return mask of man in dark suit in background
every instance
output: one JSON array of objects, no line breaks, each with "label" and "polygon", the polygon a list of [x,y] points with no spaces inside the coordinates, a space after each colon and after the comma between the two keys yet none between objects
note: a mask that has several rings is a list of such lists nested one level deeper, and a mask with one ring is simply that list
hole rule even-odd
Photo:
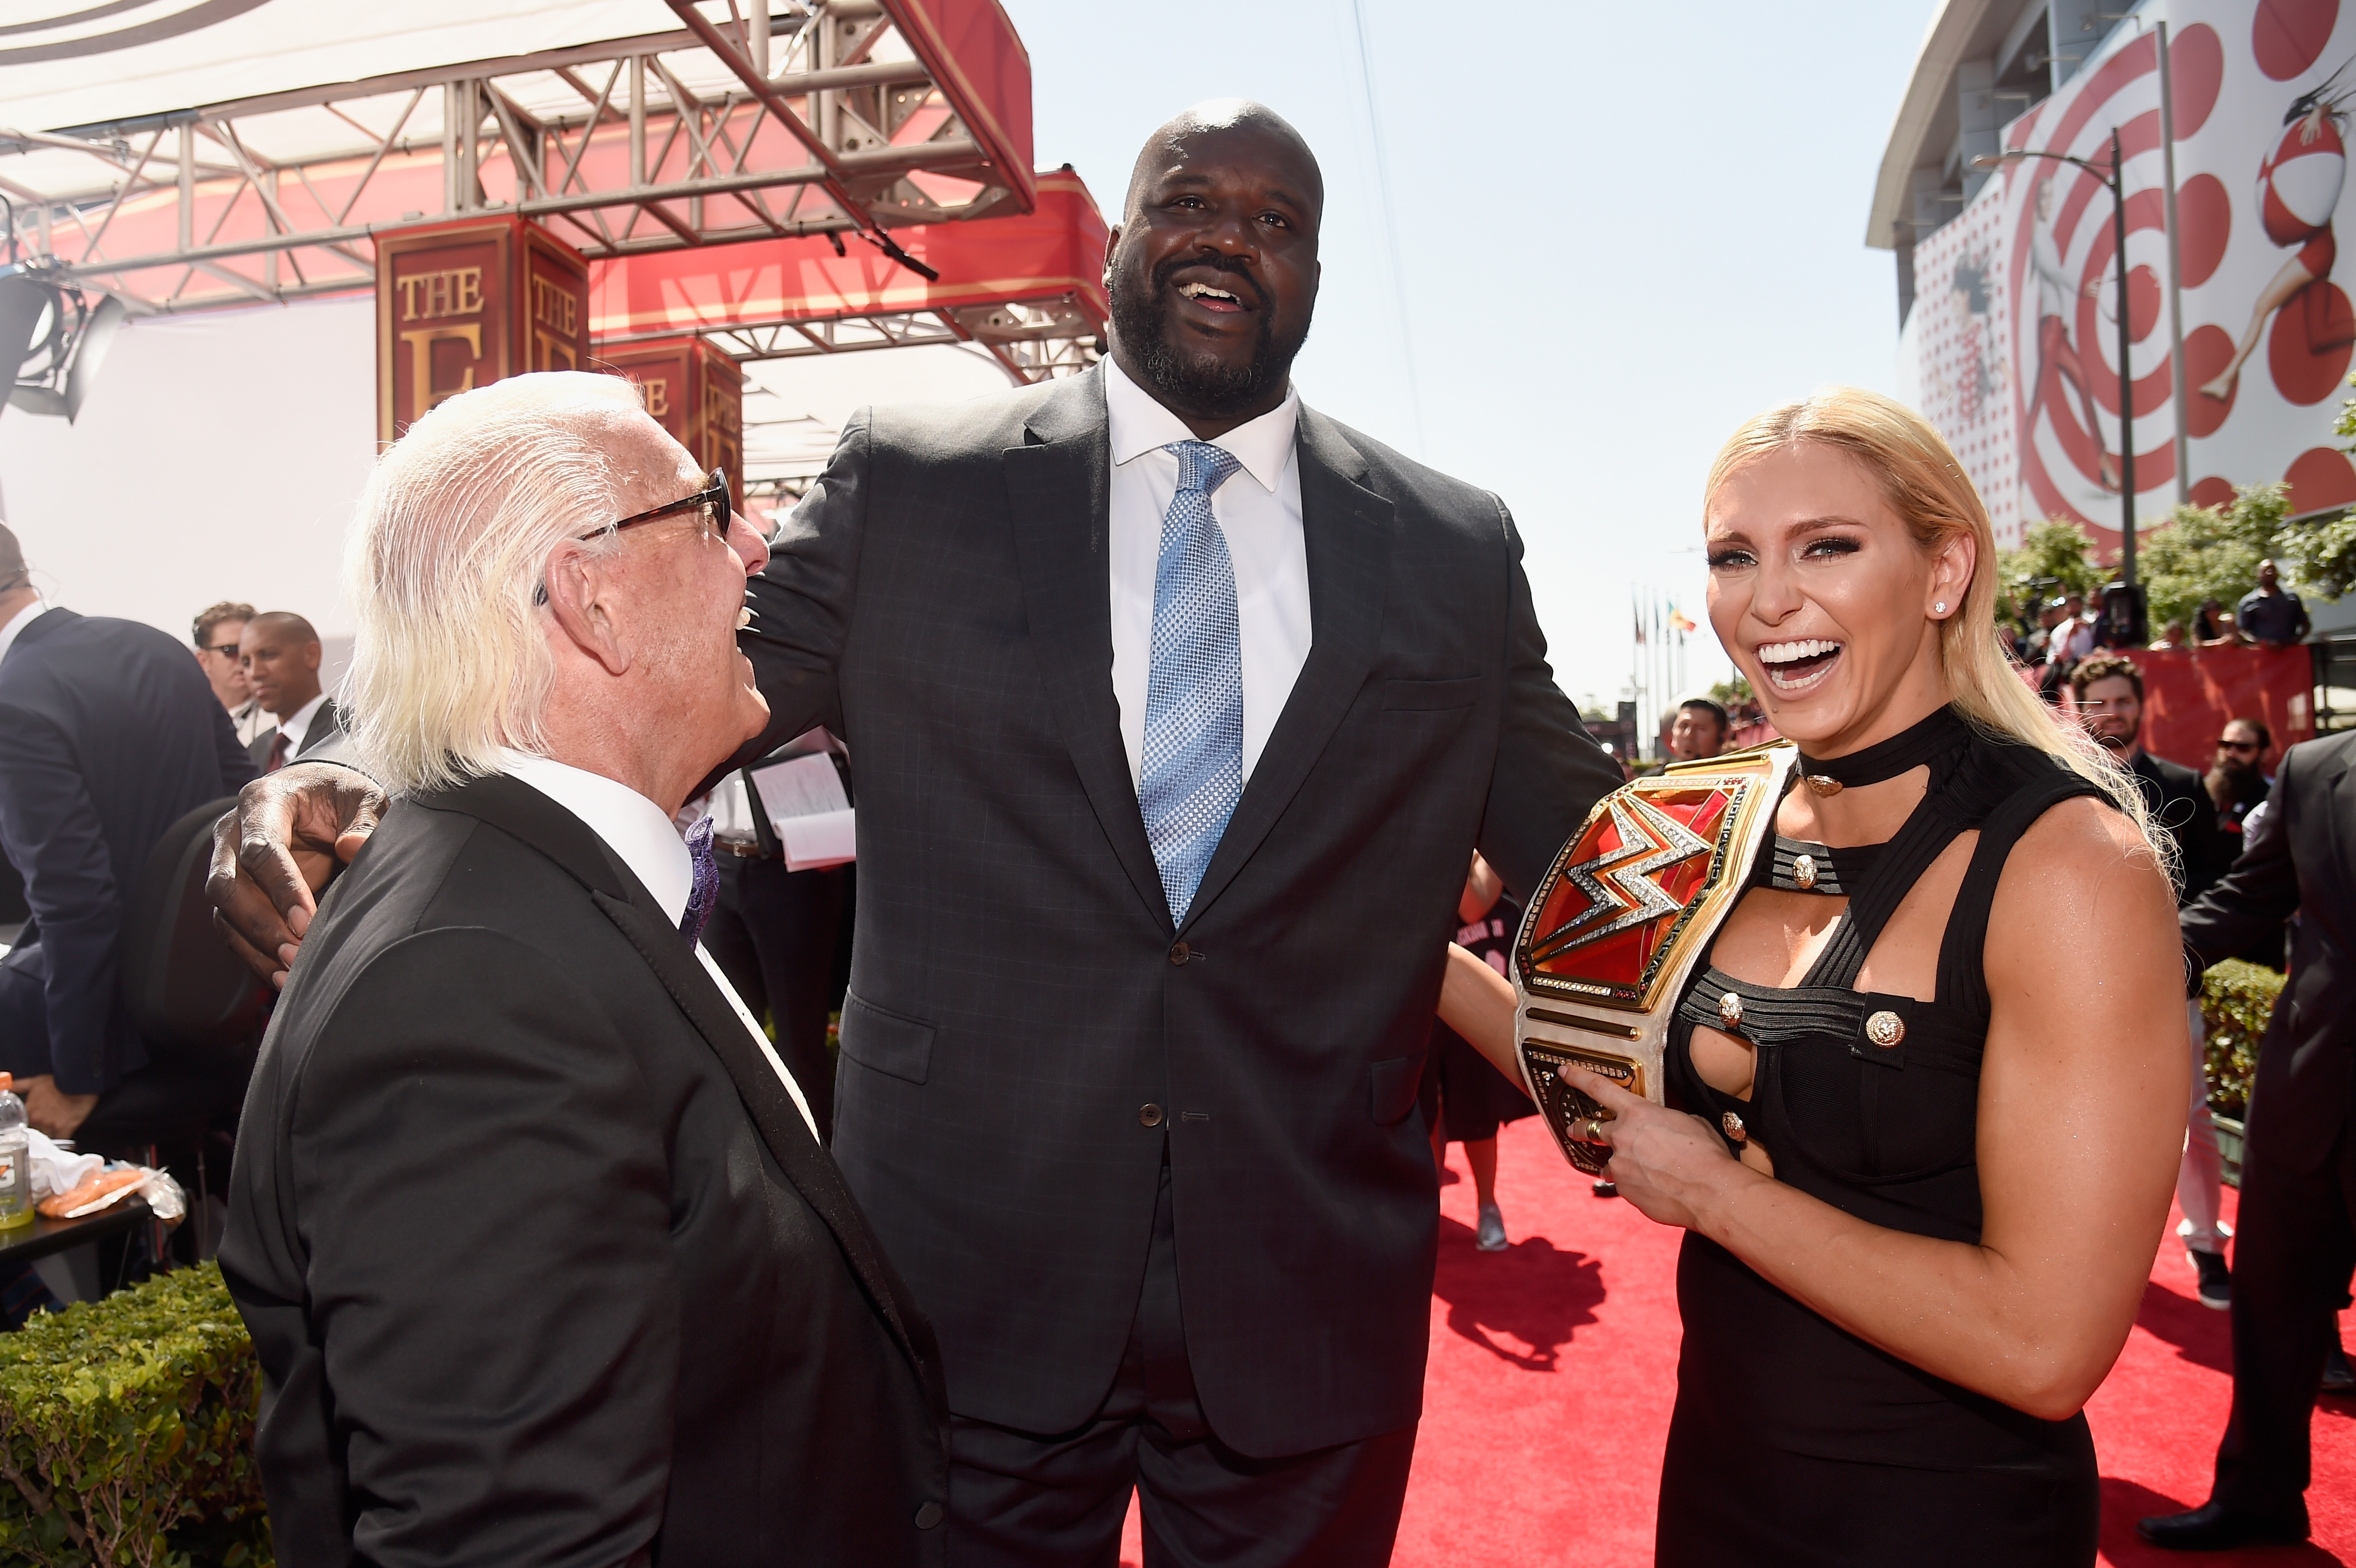
[{"label": "man in dark suit in background", "polygon": [[2309,1527],[2303,1494],[2310,1479],[2310,1421],[2334,1322],[2356,1260],[2356,1137],[2351,1137],[2351,1061],[2356,1052],[2356,731],[2297,744],[2286,751],[2261,826],[2229,875],[2179,916],[2190,961],[2202,967],[2242,953],[2296,912],[2288,976],[2261,1044],[2244,1147],[2233,1291],[2233,1400],[2209,1501],[2196,1510],[2141,1520],[2144,1538],[2167,1548],[2206,1551],[2306,1538]]},{"label": "man in dark suit in background", "polygon": [[23,874],[31,919],[19,943],[0,962],[0,1070],[13,1072],[32,1125],[56,1137],[70,1136],[115,1083],[147,1059],[118,994],[118,933],[150,849],[171,824],[196,807],[234,793],[255,772],[202,670],[169,635],[143,624],[42,606],[14,533],[0,524],[0,853]]},{"label": "man in dark suit in background", "polygon": [[316,632],[305,616],[284,611],[257,614],[247,624],[241,640],[241,661],[249,685],[263,709],[276,720],[275,727],[256,735],[248,747],[258,770],[267,773],[303,755],[314,753],[340,731],[340,720],[333,699],[323,692],[320,677],[324,651]]},{"label": "man in dark suit in background", "polygon": [[[2233,842],[2222,829],[2215,804],[2200,775],[2190,768],[2148,753],[2141,742],[2144,688],[2139,667],[2119,654],[2097,653],[2081,660],[2070,676],[2075,714],[2094,738],[2135,773],[2153,816],[2178,850],[2179,907],[2191,902],[2213,886],[2233,861]],[[2204,1021],[2197,997],[2188,1002],[2188,1037],[2193,1064],[2187,1137],[2177,1186],[2183,1218],[2179,1229],[2198,1279],[2198,1299],[2214,1310],[2229,1309],[2233,1294],[2222,1214],[2222,1158],[2208,1104]]]},{"label": "man in dark suit in background", "polygon": [[400,797],[324,909],[267,1035],[245,1111],[221,1262],[265,1374],[256,1440],[278,1560],[291,1568],[357,1563],[940,1564],[948,1482],[934,1340],[817,1139],[802,1091],[695,944],[712,900],[709,825],[684,844],[671,819],[700,779],[765,720],[734,635],[762,543],[616,378],[570,373],[514,378],[443,402],[381,459],[357,523],[374,576],[357,610],[354,743]]},{"label": "man in dark suit in background", "polygon": [[[1505,507],[1301,405],[1288,377],[1317,293],[1322,174],[1296,132],[1264,107],[1205,104],[1159,130],[1141,155],[1105,270],[1113,312],[1112,357],[1083,377],[939,410],[859,414],[752,585],[747,648],[772,717],[743,760],[821,722],[845,738],[860,766],[860,882],[852,977],[842,1021],[835,1155],[942,1336],[952,1422],[951,1526],[959,1563],[1032,1568],[1109,1562],[1134,1484],[1153,1558],[1181,1564],[1378,1563],[1388,1561],[1419,1414],[1436,1243],[1437,1183],[1416,1101],[1452,915],[1474,848],[1525,895],[1594,799],[1622,781],[1552,680]],[[245,862],[273,891],[243,882],[225,828],[215,896],[257,949],[276,953],[299,932],[308,898],[282,847],[291,836],[323,848],[348,827],[310,770],[248,796]]]}]

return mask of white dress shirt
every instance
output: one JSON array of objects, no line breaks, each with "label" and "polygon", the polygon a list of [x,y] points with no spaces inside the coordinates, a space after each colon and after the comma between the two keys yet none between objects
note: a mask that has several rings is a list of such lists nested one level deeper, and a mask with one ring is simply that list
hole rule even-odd
[{"label": "white dress shirt", "polygon": [[4,659],[19,635],[31,621],[46,612],[49,608],[37,593],[32,602],[9,619],[5,625],[0,625],[0,659]]},{"label": "white dress shirt", "polygon": [[2072,617],[2057,624],[2049,639],[2049,663],[2058,664],[2076,660],[2092,651],[2095,632],[2095,621],[2085,617]]},{"label": "white dress shirt", "polygon": [[[684,914],[693,883],[692,860],[677,827],[652,801],[616,781],[550,759],[508,751],[503,757],[506,773],[537,789],[587,825],[639,880],[675,926]],[[709,953],[698,943],[695,954],[787,1091],[816,1140],[819,1136],[814,1118],[798,1083]]]},{"label": "white dress shirt", "polygon": [[314,720],[327,701],[327,694],[323,691],[316,695],[290,716],[280,721],[277,731],[285,737],[285,760],[291,763],[300,754]]},{"label": "white dress shirt", "polygon": [[[1312,645],[1312,618],[1295,438],[1299,409],[1297,393],[1289,393],[1281,406],[1215,439],[1242,466],[1213,496],[1213,511],[1227,545],[1237,587],[1243,704],[1242,772],[1247,781],[1280,716]],[[1133,784],[1140,780],[1149,685],[1155,581],[1163,518],[1176,492],[1180,466],[1168,443],[1196,439],[1181,420],[1127,378],[1108,357],[1102,363],[1112,462],[1108,537],[1112,681]]]}]

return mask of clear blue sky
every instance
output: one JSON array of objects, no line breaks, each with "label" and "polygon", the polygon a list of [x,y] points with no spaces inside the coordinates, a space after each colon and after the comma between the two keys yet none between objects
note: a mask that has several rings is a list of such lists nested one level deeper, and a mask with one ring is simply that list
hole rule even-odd
[{"label": "clear blue sky", "polygon": [[[1502,494],[1516,515],[1560,684],[1575,699],[1617,699],[1630,677],[1629,586],[1655,585],[1702,621],[1698,485],[1716,446],[1748,414],[1824,383],[1891,387],[1897,332],[1893,260],[1861,242],[1880,153],[1935,0],[1706,0],[1673,6],[1558,0],[1496,0],[1478,7],[1362,0],[1398,245],[1396,274],[1383,216],[1352,0],[1259,0],[1200,15],[1124,0],[1003,0],[1032,55],[1038,164],[1073,163],[1114,220],[1131,161],[1149,131],[1186,103],[1223,94],[1258,98],[1291,120],[1318,152],[1329,184],[1317,321],[1294,372],[1305,401],[1430,464]],[[1705,686],[1728,667],[1705,629],[1689,656],[1689,685]]]}]

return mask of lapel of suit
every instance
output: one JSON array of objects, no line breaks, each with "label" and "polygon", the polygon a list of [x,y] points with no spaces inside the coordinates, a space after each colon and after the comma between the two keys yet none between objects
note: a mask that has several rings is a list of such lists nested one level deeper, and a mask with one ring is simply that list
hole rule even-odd
[{"label": "lapel of suit", "polygon": [[1365,487],[1365,462],[1332,423],[1304,406],[1300,410],[1297,445],[1312,629],[1312,645],[1279,720],[1256,764],[1188,911],[1188,924],[1206,908],[1249,859],[1293,797],[1361,689],[1377,656],[1394,531],[1392,502]]},{"label": "lapel of suit", "polygon": [[340,711],[331,696],[321,705],[305,734],[304,744],[292,761],[310,755],[341,731]]},{"label": "lapel of suit", "polygon": [[704,967],[648,894],[633,883],[627,900],[594,891],[592,899],[637,949],[723,1065],[778,1167],[829,1228],[911,1360],[929,1379],[938,1365],[937,1344],[929,1323],[915,1308],[912,1296],[890,1267],[830,1156],[818,1145],[792,1098]]},{"label": "lapel of suit", "polygon": [[1147,836],[1121,738],[1118,702],[1111,685],[1108,535],[1110,455],[1100,372],[1062,382],[1026,423],[1026,444],[1004,452],[1003,469],[1014,528],[1026,615],[1048,701],[1085,790],[1113,849],[1141,898],[1166,925],[1167,903]]},{"label": "lapel of suit", "polygon": [[[2350,847],[2342,828],[2342,817],[2356,803],[2356,774],[2351,774],[2349,749],[2345,746],[2334,747],[2328,755],[2317,745],[2311,753],[2326,776],[2320,781],[2322,827],[2329,853],[2326,864],[2335,868],[2349,866],[2347,852]],[[2286,751],[2275,789],[2286,801],[2293,794],[2290,776],[2294,752]],[[2300,794],[2316,788],[2303,777],[2299,781]],[[2304,764],[2309,760],[2302,755],[2297,762]],[[2293,751],[2307,751],[2307,746]]]},{"label": "lapel of suit", "polygon": [[630,942],[723,1065],[780,1170],[828,1227],[929,1389],[937,1389],[939,1362],[934,1332],[885,1259],[830,1156],[819,1147],[790,1095],[675,925],[646,890],[586,824],[531,786],[511,777],[491,776],[417,798],[418,805],[475,816],[544,853],[586,887],[595,905]]}]

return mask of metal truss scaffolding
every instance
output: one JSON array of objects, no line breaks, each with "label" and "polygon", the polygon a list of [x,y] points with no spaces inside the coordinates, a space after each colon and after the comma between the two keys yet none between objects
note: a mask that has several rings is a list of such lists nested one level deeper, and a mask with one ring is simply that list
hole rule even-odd
[{"label": "metal truss scaffolding", "polygon": [[740,19],[738,4],[668,0],[683,30],[284,92],[121,122],[58,131],[0,130],[0,193],[12,199],[8,236],[56,281],[113,295],[135,315],[351,292],[373,287],[377,232],[493,212],[530,217],[594,260],[751,239],[832,234],[918,271],[887,229],[1027,211],[1033,207],[1027,65],[999,9],[932,0],[790,0],[782,14]]}]

